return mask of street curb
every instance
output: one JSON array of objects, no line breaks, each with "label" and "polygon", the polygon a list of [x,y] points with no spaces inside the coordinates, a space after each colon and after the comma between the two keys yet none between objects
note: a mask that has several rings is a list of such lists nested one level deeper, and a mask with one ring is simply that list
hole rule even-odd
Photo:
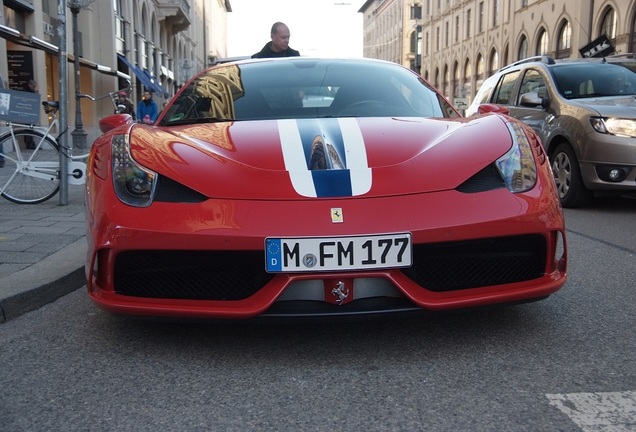
[{"label": "street curb", "polygon": [[82,238],[41,261],[18,272],[0,279],[0,324],[8,321],[45,305],[77,289],[86,284],[86,279],[83,265],[87,248],[86,239]]}]

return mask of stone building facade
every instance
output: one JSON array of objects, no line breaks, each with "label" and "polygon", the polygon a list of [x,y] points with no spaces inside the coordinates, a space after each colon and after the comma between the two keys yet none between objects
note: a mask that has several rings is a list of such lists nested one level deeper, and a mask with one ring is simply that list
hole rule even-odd
[{"label": "stone building facade", "polygon": [[601,35],[606,34],[619,55],[636,51],[636,1],[595,0],[367,0],[359,10],[363,14],[364,56],[388,60],[408,66],[420,73],[452,101],[469,103],[483,81],[502,66],[523,58],[539,55],[547,55],[557,58],[581,57],[579,50]]}]

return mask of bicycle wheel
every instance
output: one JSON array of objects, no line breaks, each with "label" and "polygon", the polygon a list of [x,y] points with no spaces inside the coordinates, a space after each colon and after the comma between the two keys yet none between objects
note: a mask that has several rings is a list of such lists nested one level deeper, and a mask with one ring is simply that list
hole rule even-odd
[{"label": "bicycle wheel", "polygon": [[13,202],[23,204],[35,204],[43,202],[49,199],[59,191],[59,148],[56,142],[50,137],[38,131],[29,129],[19,129],[5,134],[0,137],[0,186],[1,196]]}]

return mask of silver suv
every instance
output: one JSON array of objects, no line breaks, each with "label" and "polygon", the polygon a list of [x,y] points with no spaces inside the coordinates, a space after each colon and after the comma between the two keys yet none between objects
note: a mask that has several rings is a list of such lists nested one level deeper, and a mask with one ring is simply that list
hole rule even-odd
[{"label": "silver suv", "polygon": [[467,116],[492,111],[505,113],[526,123],[538,133],[549,156],[561,202],[564,207],[580,207],[588,204],[595,193],[636,193],[636,60],[631,55],[594,59],[555,60],[545,56],[525,59],[504,67],[484,82],[466,113]]}]

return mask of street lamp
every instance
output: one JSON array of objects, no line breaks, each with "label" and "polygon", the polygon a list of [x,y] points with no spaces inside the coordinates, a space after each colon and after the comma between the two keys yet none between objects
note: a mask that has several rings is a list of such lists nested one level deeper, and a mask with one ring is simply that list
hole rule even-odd
[{"label": "street lamp", "polygon": [[82,150],[86,147],[86,141],[87,134],[83,128],[82,115],[81,111],[80,82],[79,42],[78,17],[80,10],[86,8],[96,0],[67,0],[67,4],[71,11],[73,24],[73,51],[74,57],[75,81],[75,101],[76,105],[75,122],[75,129],[71,134],[73,147]]}]

